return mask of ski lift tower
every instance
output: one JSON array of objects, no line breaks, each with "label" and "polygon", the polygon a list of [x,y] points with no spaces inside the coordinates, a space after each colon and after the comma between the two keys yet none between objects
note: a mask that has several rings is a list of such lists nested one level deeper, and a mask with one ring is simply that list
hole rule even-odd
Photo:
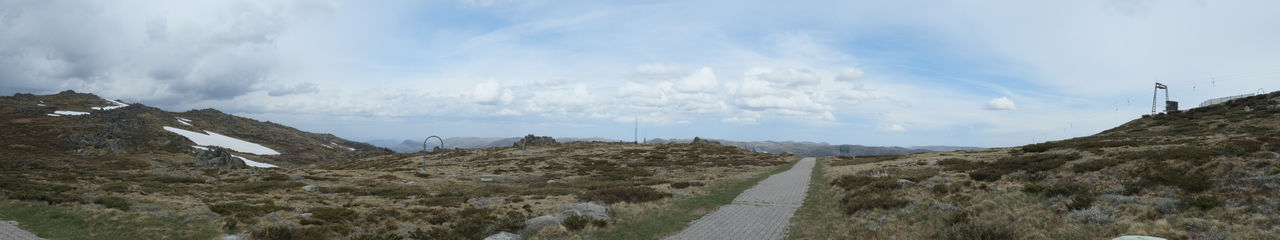
[{"label": "ski lift tower", "polygon": [[1177,101],[1169,101],[1168,91],[1168,87],[1166,85],[1156,82],[1153,91],[1153,97],[1152,114],[1153,116],[1160,112],[1157,111],[1157,99],[1160,88],[1165,90],[1165,99],[1166,99],[1165,103],[1166,110],[1163,112],[1169,113],[1177,111]]}]

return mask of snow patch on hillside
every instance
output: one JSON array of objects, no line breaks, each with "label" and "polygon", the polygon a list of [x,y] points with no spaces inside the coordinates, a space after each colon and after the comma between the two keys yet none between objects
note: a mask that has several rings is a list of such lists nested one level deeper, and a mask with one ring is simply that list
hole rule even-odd
[{"label": "snow patch on hillside", "polygon": [[113,104],[112,106],[96,107],[92,107],[92,109],[97,110],[110,110],[123,107],[129,106],[129,105],[122,102],[107,99],[106,101],[107,101]]},{"label": "snow patch on hillside", "polygon": [[255,161],[247,159],[247,158],[239,156],[233,154],[232,157],[235,157],[240,159],[247,165],[251,167],[264,168],[278,168],[278,166],[270,164]]},{"label": "snow patch on hillside", "polygon": [[191,124],[191,120],[179,117],[175,117],[179,122],[185,125],[191,126],[195,126]]},{"label": "snow patch on hillside", "polygon": [[274,150],[258,144],[237,139],[219,134],[209,131],[204,131],[206,134],[189,131],[183,129],[166,126],[163,126],[165,130],[176,133],[185,137],[199,145],[206,146],[218,146],[240,152],[249,153],[260,155],[279,155],[280,153]]},{"label": "snow patch on hillside", "polygon": [[64,111],[58,110],[60,111],[55,111],[54,114],[59,115],[85,115],[89,114],[88,112],[70,111]]}]

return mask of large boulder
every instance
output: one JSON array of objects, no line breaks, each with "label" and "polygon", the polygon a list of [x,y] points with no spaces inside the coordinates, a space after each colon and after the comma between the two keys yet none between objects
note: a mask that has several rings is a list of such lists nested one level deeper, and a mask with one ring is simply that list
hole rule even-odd
[{"label": "large boulder", "polygon": [[484,238],[484,240],[518,240],[522,239],[520,235],[515,234],[507,232],[501,232]]},{"label": "large boulder", "polygon": [[562,220],[572,216],[584,216],[589,217],[595,220],[610,220],[611,218],[608,213],[608,209],[606,207],[592,203],[575,203],[571,204],[567,204],[558,206],[555,209],[560,212],[556,217],[557,220]]},{"label": "large boulder", "polygon": [[211,168],[226,169],[243,168],[247,166],[242,160],[231,155],[231,153],[222,148],[210,147],[209,150],[198,150],[193,154],[195,157],[195,166],[201,168]]},{"label": "large boulder", "polygon": [[558,226],[559,222],[556,217],[545,215],[526,220],[525,225],[524,231],[528,233],[535,233],[540,231],[544,228],[549,227]]}]

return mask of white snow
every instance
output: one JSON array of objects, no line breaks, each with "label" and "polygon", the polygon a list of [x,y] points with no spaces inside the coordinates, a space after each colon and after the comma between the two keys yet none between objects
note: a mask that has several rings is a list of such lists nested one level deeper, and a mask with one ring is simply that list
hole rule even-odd
[{"label": "white snow", "polygon": [[54,117],[58,116],[62,116],[62,115],[50,113],[46,115],[50,116],[54,116]]},{"label": "white snow", "polygon": [[195,126],[190,123],[191,121],[191,120],[179,117],[175,117],[179,122],[185,125],[191,126]]},{"label": "white snow", "polygon": [[105,100],[113,104],[112,106],[98,107],[92,107],[92,109],[97,110],[110,110],[123,107],[129,106],[130,105],[121,102],[107,99]]},{"label": "white snow", "polygon": [[355,151],[355,149],[350,147],[344,146],[337,143],[331,141],[330,144],[331,145],[322,145],[329,148],[341,147],[346,149],[349,151]]},{"label": "white snow", "polygon": [[251,167],[264,168],[278,168],[278,166],[270,164],[255,161],[239,156],[233,154],[232,156],[241,159],[247,165]]},{"label": "white snow", "polygon": [[191,146],[191,147],[202,150],[208,151],[209,149],[209,148],[201,146]]},{"label": "white snow", "polygon": [[208,134],[194,132],[167,126],[163,126],[165,130],[179,134],[202,146],[217,146],[227,148],[235,151],[260,155],[279,155],[279,152],[258,144],[237,139],[219,134],[209,131],[203,131]]},{"label": "white snow", "polygon": [[60,115],[83,115],[90,114],[87,112],[69,111],[56,111],[53,113]]},{"label": "white snow", "polygon": [[46,105],[42,103],[38,103],[40,104],[37,104],[37,106],[44,107],[46,107]]}]

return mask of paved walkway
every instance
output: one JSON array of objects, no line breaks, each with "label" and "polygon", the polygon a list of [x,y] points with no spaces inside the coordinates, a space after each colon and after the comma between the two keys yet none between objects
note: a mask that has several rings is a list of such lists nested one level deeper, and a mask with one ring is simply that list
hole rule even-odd
[{"label": "paved walkway", "polygon": [[17,226],[16,222],[6,221],[0,221],[0,239],[9,240],[43,240],[43,239],[27,231],[21,229]]},{"label": "paved walkway", "polygon": [[665,238],[669,240],[696,239],[782,239],[794,213],[803,203],[815,162],[814,158],[804,158],[787,171],[771,176],[736,197],[732,204],[723,206],[693,222],[690,227],[679,233]]}]

